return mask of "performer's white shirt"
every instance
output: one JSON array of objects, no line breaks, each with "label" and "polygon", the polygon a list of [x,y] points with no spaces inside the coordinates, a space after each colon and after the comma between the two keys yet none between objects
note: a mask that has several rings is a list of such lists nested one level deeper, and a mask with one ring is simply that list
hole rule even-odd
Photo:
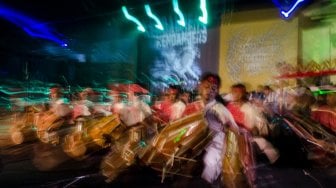
[{"label": "performer's white shirt", "polygon": [[149,106],[149,105],[140,100],[136,99],[132,101],[127,105],[126,105],[121,109],[120,110],[119,114],[121,119],[125,125],[130,126],[134,125],[141,122],[146,118],[151,115],[151,110]]},{"label": "performer's white shirt", "polygon": [[205,117],[210,129],[217,132],[223,132],[227,126],[231,126],[235,129],[237,130],[239,129],[237,125],[234,120],[233,116],[232,115],[226,107],[222,104],[218,102],[214,99],[205,106]]},{"label": "performer's white shirt", "polygon": [[76,118],[80,116],[89,116],[91,115],[90,108],[93,108],[94,104],[92,101],[86,100],[79,100],[81,101],[76,101],[73,105],[73,118]]},{"label": "performer's white shirt", "polygon": [[181,118],[186,108],[186,104],[180,100],[176,102],[171,106],[171,108],[170,121],[173,121],[178,119]]},{"label": "performer's white shirt", "polygon": [[71,109],[70,109],[68,104],[66,104],[66,99],[60,98],[61,99],[53,100],[50,102],[50,107],[51,111],[52,111],[57,115],[61,117],[63,117],[67,115],[71,112]]},{"label": "performer's white shirt", "polygon": [[205,105],[205,118],[207,122],[210,129],[215,133],[212,139],[209,144],[206,148],[206,153],[203,158],[204,164],[204,169],[202,173],[202,178],[211,183],[217,180],[217,179],[221,173],[222,169],[222,158],[225,151],[225,131],[228,126],[232,126],[233,129],[240,130],[236,124],[232,115],[224,105],[220,103],[214,100]]}]

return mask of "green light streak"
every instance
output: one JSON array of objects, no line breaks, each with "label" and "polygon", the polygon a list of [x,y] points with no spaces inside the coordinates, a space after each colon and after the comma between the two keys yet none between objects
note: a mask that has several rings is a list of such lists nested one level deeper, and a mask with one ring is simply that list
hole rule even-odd
[{"label": "green light streak", "polygon": [[182,137],[187,131],[187,129],[185,128],[183,129],[182,129],[178,136],[174,139],[174,143],[176,143],[180,141]]},{"label": "green light streak", "polygon": [[13,91],[8,91],[4,89],[0,89],[0,92],[4,92],[3,93],[8,95],[23,94],[40,94],[49,95],[50,92],[48,90],[42,91],[44,90],[27,90],[12,92]]},{"label": "green light streak", "polygon": [[139,146],[143,148],[147,146],[146,142],[143,140],[142,140],[139,142]]},{"label": "green light streak", "polygon": [[185,27],[185,20],[183,14],[179,8],[178,1],[179,0],[174,0],[172,1],[173,5],[173,8],[175,12],[179,17],[179,20],[177,20],[177,23],[182,26]]},{"label": "green light streak", "polygon": [[331,93],[336,93],[336,91],[324,90],[317,90],[319,91],[315,91],[313,92],[319,95],[323,95]]},{"label": "green light streak", "polygon": [[147,3],[145,6],[145,10],[148,16],[153,19],[156,23],[155,27],[159,29],[160,30],[164,30],[163,26],[159,19],[158,18],[158,17],[153,14],[149,5]]},{"label": "green light streak", "polygon": [[140,22],[138,19],[133,16],[131,16],[128,12],[126,7],[124,6],[122,6],[122,10],[124,14],[124,15],[126,18],[127,19],[137,24],[137,29],[140,31],[144,32],[146,31],[144,27]]},{"label": "green light streak", "polygon": [[203,15],[199,17],[199,21],[205,24],[209,23],[208,22],[208,15],[206,7],[206,0],[201,0],[200,4],[200,8],[202,12]]}]

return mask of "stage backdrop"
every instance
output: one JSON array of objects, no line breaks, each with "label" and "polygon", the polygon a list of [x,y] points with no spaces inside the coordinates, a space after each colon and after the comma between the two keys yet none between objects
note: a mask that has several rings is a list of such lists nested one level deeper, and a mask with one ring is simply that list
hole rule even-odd
[{"label": "stage backdrop", "polygon": [[174,19],[169,19],[169,21],[165,22],[164,21],[165,31],[151,30],[147,31],[139,40],[137,72],[137,81],[144,84],[147,88],[156,93],[162,91],[170,85],[181,85],[183,89],[192,90],[196,88],[200,77],[203,72],[217,72],[218,66],[219,32],[219,28],[208,28],[204,25],[200,24],[196,19],[187,19],[186,27],[179,26]]},{"label": "stage backdrop", "polygon": [[247,84],[249,90],[254,89],[259,85],[270,84],[274,84],[274,77],[279,74],[276,67],[277,64],[284,62],[296,65],[298,53],[298,23],[297,19],[286,21],[281,19],[277,10],[269,9],[264,10],[250,11],[234,13],[229,19],[227,14],[222,17],[223,20],[231,19],[230,24],[222,24],[220,30],[219,73],[223,81],[221,92],[228,92],[231,85],[240,82]]}]

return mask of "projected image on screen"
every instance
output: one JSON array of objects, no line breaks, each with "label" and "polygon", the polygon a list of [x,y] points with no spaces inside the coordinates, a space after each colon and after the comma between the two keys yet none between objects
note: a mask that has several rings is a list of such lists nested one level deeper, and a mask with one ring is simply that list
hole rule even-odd
[{"label": "projected image on screen", "polygon": [[149,37],[152,39],[152,48],[155,54],[152,60],[152,64],[150,68],[150,72],[153,82],[152,84],[154,88],[162,90],[170,85],[180,85],[186,89],[193,89],[197,85],[201,72],[199,61],[201,56],[200,49],[202,44],[206,43],[207,39],[207,32],[205,27],[200,26],[190,26],[183,30],[176,31],[175,29],[171,29],[170,31],[160,35],[153,35]]},{"label": "projected image on screen", "polygon": [[165,88],[169,85],[180,85],[186,88],[191,88],[195,86],[201,73],[201,71],[199,67],[198,62],[200,55],[198,47],[196,45],[188,44],[189,45],[168,48],[160,50],[159,55],[155,61],[152,69],[151,70],[152,75],[155,81],[155,87],[161,88]]}]

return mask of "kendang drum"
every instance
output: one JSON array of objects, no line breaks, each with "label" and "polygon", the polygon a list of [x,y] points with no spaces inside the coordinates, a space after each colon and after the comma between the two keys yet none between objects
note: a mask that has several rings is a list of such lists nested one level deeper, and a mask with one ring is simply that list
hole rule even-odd
[{"label": "kendang drum", "polygon": [[321,167],[327,167],[336,165],[336,138],[335,133],[327,129],[322,125],[308,118],[303,118],[298,114],[292,113],[285,116],[284,120],[291,129],[302,141],[304,149],[307,151],[307,159],[313,162],[314,165]]},{"label": "kendang drum", "polygon": [[101,117],[89,120],[88,122],[85,122],[84,127],[87,127],[87,133],[94,143],[98,145],[103,147],[104,146],[106,141],[106,137],[105,136],[109,135],[114,139],[118,139],[121,135],[124,130],[121,124],[120,120],[117,115],[111,115],[109,116]]},{"label": "kendang drum", "polygon": [[43,112],[42,112],[38,114],[35,118],[35,123],[37,131],[36,133],[41,142],[45,143],[58,144],[59,142],[59,136],[57,132],[57,131],[64,123],[65,122],[63,118],[59,116],[55,113],[50,110],[47,111]]},{"label": "kendang drum", "polygon": [[222,180],[225,187],[255,187],[256,174],[255,173],[255,164],[256,164],[254,156],[255,156],[251,142],[252,138],[249,132],[244,133],[239,135],[229,130],[226,133],[226,139],[225,137],[226,146],[225,151],[222,162],[222,172],[223,176]]},{"label": "kendang drum", "polygon": [[101,167],[101,171],[103,175],[107,177],[106,182],[110,182],[113,180],[123,171],[129,166],[135,163],[136,157],[142,156],[148,146],[151,138],[148,135],[146,124],[143,122],[129,128],[119,139],[115,141],[111,148],[110,153],[102,159]]},{"label": "kendang drum", "polygon": [[34,124],[34,119],[35,113],[33,112],[26,112],[22,114],[16,114],[11,122],[12,123],[10,131],[10,137],[12,142],[16,145],[21,144],[28,141],[32,141],[37,138],[34,130],[33,128]]},{"label": "kendang drum", "polygon": [[205,146],[211,138],[211,136],[205,121],[203,117],[203,112],[198,112],[167,124],[164,128],[154,139],[150,147],[146,151],[141,158],[142,161],[154,169],[162,172],[162,177],[163,179],[166,173],[171,174],[175,174],[185,176],[190,176],[190,172],[182,171],[184,170],[183,165],[190,164],[190,162],[197,162],[193,159],[200,154]]},{"label": "kendang drum", "polygon": [[101,117],[88,120],[81,118],[77,119],[77,122],[73,132],[65,137],[64,145],[63,148],[65,152],[70,156],[75,158],[82,157],[86,152],[88,148],[95,150],[108,146],[108,143],[119,138],[124,131],[123,127],[121,126],[119,118],[115,115],[111,115],[109,116]]}]

